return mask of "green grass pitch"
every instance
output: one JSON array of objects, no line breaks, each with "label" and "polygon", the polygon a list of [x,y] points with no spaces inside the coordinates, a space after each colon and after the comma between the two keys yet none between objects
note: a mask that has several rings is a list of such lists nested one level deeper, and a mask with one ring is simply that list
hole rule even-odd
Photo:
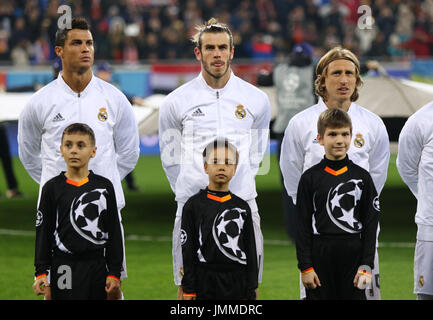
[{"label": "green grass pitch", "polygon": [[[176,299],[177,290],[172,278],[171,235],[176,207],[173,194],[166,179],[158,156],[141,156],[133,175],[142,191],[136,192],[125,191],[127,204],[122,213],[123,221],[126,237],[126,250],[128,277],[123,284],[124,298],[137,300]],[[395,167],[395,156],[391,156],[387,182],[381,196],[381,226],[379,254],[380,266],[381,295],[384,300],[415,299],[413,292],[413,258],[416,229],[414,219],[416,201],[399,176]],[[0,196],[0,275],[0,300],[43,299],[34,295],[31,287],[33,282],[34,230],[38,186],[28,175],[17,158],[14,158],[14,166],[20,188],[26,196],[20,199],[8,199]],[[259,288],[259,299],[271,300],[299,300],[299,275],[296,265],[295,248],[288,240],[284,227],[281,202],[279,169],[276,157],[272,155],[268,174],[256,177],[259,210],[265,243],[263,281]],[[5,182],[3,172],[0,172],[0,191],[4,196]],[[11,230],[19,230],[18,234],[14,234]]]}]

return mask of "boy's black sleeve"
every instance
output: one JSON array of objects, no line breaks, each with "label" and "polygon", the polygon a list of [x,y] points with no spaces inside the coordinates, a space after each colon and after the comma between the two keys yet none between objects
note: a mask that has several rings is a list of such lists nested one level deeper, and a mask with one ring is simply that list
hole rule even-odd
[{"label": "boy's black sleeve", "polygon": [[188,200],[185,204],[183,208],[181,222],[181,239],[182,251],[184,274],[182,280],[182,289],[184,293],[189,294],[196,294],[196,266],[198,262],[197,255],[198,248],[199,248],[197,231],[195,229],[195,222],[194,207],[192,201]]},{"label": "boy's black sleeve", "polygon": [[378,229],[380,207],[379,202],[379,198],[371,177],[368,173],[364,181],[364,187],[361,198],[360,216],[361,222],[363,226],[361,235],[363,242],[363,247],[361,265],[369,265],[373,270],[374,264],[374,258],[376,249],[377,227]]},{"label": "boy's black sleeve", "polygon": [[312,221],[312,217],[314,212],[313,199],[313,191],[308,178],[305,174],[302,175],[298,186],[296,207],[297,221],[296,248],[298,263],[298,268],[302,271],[312,267],[312,238],[313,234]]},{"label": "boy's black sleeve", "polygon": [[120,279],[120,275],[122,270],[123,258],[123,239],[121,230],[121,226],[114,188],[112,185],[107,187],[108,194],[106,194],[107,200],[107,222],[108,238],[106,246],[106,261],[108,269],[108,276],[113,276],[116,278]]},{"label": "boy's black sleeve", "polygon": [[247,264],[247,291],[247,300],[255,300],[256,297],[255,290],[258,286],[258,262],[254,230],[251,211],[248,203],[246,207],[246,211],[244,226],[244,237],[246,246]]},{"label": "boy's black sleeve", "polygon": [[37,213],[36,220],[35,256],[34,266],[35,264],[35,276],[37,277],[41,275],[47,275],[51,265],[52,252],[54,241],[54,236],[56,216],[56,205],[54,201],[51,184],[47,183],[42,189],[41,196]]}]

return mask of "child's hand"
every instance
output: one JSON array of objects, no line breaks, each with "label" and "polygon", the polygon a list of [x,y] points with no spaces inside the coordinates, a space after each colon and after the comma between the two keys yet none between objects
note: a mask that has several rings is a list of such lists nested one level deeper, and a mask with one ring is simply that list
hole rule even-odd
[{"label": "child's hand", "polygon": [[301,273],[301,280],[306,289],[316,289],[318,285],[320,288],[321,284],[320,281],[317,275],[313,269],[310,271],[305,273]]},{"label": "child's hand", "polygon": [[372,279],[371,268],[368,266],[364,265],[359,267],[353,282],[355,287],[362,290],[365,289],[370,286]]},{"label": "child's hand", "polygon": [[116,279],[112,277],[107,277],[106,280],[106,285],[105,290],[107,293],[107,295],[108,297],[121,296],[120,291],[121,284],[120,280]]},{"label": "child's hand", "polygon": [[32,287],[36,295],[38,295],[50,293],[50,286],[48,280],[46,276],[44,276],[37,278],[34,282],[34,283]]}]

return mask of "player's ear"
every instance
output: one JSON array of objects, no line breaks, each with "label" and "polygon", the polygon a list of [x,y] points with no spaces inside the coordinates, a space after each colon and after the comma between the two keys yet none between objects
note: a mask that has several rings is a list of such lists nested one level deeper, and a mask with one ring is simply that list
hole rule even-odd
[{"label": "player's ear", "polygon": [[317,140],[319,143],[319,144],[323,146],[324,145],[322,136],[318,133],[317,136]]},{"label": "player's ear", "polygon": [[62,53],[63,51],[63,47],[59,46],[55,46],[54,50],[55,50],[56,55],[61,58]]},{"label": "player's ear", "polygon": [[97,148],[98,147],[94,146],[91,154],[91,158],[94,158],[96,156],[96,152]]},{"label": "player's ear", "polygon": [[199,48],[197,47],[194,48],[194,54],[195,52],[196,59],[200,61],[201,59],[201,52]]},{"label": "player's ear", "polygon": [[207,162],[204,162],[204,170],[207,175],[208,173],[208,167]]}]

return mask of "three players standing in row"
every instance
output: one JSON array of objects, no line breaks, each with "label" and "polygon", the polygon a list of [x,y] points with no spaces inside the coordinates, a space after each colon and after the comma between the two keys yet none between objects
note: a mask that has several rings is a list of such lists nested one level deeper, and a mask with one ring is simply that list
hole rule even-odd
[{"label": "three players standing in row", "polygon": [[[191,297],[190,284],[186,293],[182,288],[182,276],[191,273],[183,263],[182,250],[188,236],[181,226],[185,203],[208,185],[209,179],[203,168],[203,151],[206,146],[222,137],[235,146],[239,156],[236,166],[236,173],[230,183],[230,191],[249,206],[241,209],[249,214],[253,226],[257,283],[261,282],[263,266],[263,238],[260,228],[260,218],[256,200],[255,178],[268,146],[269,137],[270,101],[263,92],[234,75],[230,67],[234,54],[233,38],[229,28],[213,18],[199,28],[194,38],[194,53],[202,68],[200,75],[169,94],[160,109],[159,133],[162,164],[178,203],[173,232],[173,270],[175,284],[179,286],[178,298]],[[113,182],[117,203],[117,212],[121,228],[120,209],[125,205],[120,180],[135,167],[139,154],[137,125],[129,102],[117,89],[93,76],[92,69],[94,51],[92,35],[86,23],[81,19],[73,19],[72,30],[59,32],[56,41],[56,52],[62,60],[63,70],[59,77],[34,95],[20,117],[18,135],[20,158],[27,171],[42,186],[65,168],[59,146],[65,125],[78,122],[87,123],[94,130],[98,151],[89,168],[96,174],[104,176]],[[317,120],[324,111],[342,108],[350,117],[353,131],[348,152],[351,161],[371,174],[374,189],[380,194],[385,182],[389,158],[389,141],[385,126],[380,118],[355,103],[361,83],[359,61],[350,51],[336,47],[322,57],[316,69],[316,92],[319,97],[319,103],[298,114],[289,122],[282,145],[280,165],[288,194],[296,201],[299,182],[303,173],[321,161],[326,153],[317,137]],[[374,264],[369,258],[365,262],[373,269],[372,285],[366,289],[366,293],[355,298],[380,299],[378,261],[376,246],[379,228],[373,230]],[[360,200],[370,187],[366,179],[344,192],[356,195],[355,199]],[[224,256],[235,261],[246,252],[233,252],[238,244],[231,243],[231,256],[222,244],[218,248]],[[306,298],[329,298],[329,295],[306,294]],[[362,229],[359,223],[357,228],[350,229],[363,239]],[[351,221],[356,220],[353,214],[358,201],[345,211],[352,212]],[[337,223],[331,218],[336,229],[344,231],[344,223]],[[123,272],[119,279],[126,277],[126,265],[123,257]],[[368,224],[369,240],[371,235],[374,224]],[[67,243],[60,242],[65,249],[64,253],[68,254]],[[351,280],[360,278],[356,269]],[[325,281],[320,282],[322,289],[329,286]],[[373,197],[375,208],[379,208],[377,198]],[[257,298],[257,291],[253,296],[248,293],[248,298]],[[306,204],[297,203],[299,211]],[[321,270],[320,266],[310,266],[315,270]],[[320,280],[328,277],[316,274]],[[305,292],[301,287],[301,297],[305,297]],[[301,281],[309,286],[312,281]],[[113,298],[122,298],[119,292]],[[198,255],[193,265],[200,260]],[[332,230],[328,236],[334,237]],[[123,246],[123,227],[121,237]],[[315,290],[312,286],[306,290]],[[339,178],[344,178],[344,171]]]}]

